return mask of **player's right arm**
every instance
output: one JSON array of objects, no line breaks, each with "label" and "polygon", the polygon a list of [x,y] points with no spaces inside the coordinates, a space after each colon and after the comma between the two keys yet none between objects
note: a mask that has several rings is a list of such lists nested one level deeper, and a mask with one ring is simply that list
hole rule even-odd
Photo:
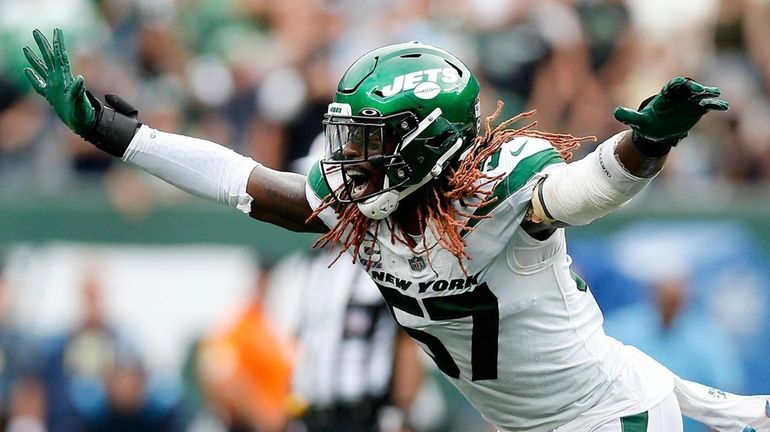
[{"label": "player's right arm", "polygon": [[46,99],[63,122],[77,134],[101,149],[195,195],[236,208],[256,219],[275,224],[294,231],[325,232],[326,228],[318,218],[306,223],[313,212],[305,196],[306,178],[301,175],[269,169],[250,159],[212,142],[155,130],[136,121],[137,110],[115,95],[106,95],[106,105],[85,90],[83,76],[73,77],[64,45],[62,31],[55,29],[52,48],[39,30],[32,32],[41,54],[42,60],[27,46],[23,51],[31,67],[24,70],[25,74],[37,93]]},{"label": "player's right arm", "polygon": [[307,179],[304,175],[278,171],[259,165],[252,170],[248,181],[247,192],[253,199],[249,215],[256,219],[274,224],[295,231],[313,232],[322,233],[329,230],[319,217],[308,221],[313,211],[306,198],[306,187]]}]

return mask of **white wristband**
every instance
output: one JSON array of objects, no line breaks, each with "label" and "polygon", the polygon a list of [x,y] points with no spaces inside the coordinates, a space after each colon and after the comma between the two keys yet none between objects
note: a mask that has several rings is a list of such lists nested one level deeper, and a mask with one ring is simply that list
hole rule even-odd
[{"label": "white wristband", "polygon": [[124,154],[122,159],[167,182],[197,196],[230,206],[248,214],[251,209],[252,198],[246,191],[250,172],[259,164],[251,158],[243,156],[229,149],[209,141],[175,134],[161,132],[144,125],[139,128]]},{"label": "white wristband", "polygon": [[546,178],[535,190],[533,197],[533,209],[538,220],[547,221],[559,221],[573,226],[587,224],[597,218],[605,215],[628,201],[648,184],[655,177],[643,178],[630,174],[617,158],[615,150],[620,140],[626,132],[621,132],[601,144],[596,150],[580,160],[565,165],[555,165]]}]

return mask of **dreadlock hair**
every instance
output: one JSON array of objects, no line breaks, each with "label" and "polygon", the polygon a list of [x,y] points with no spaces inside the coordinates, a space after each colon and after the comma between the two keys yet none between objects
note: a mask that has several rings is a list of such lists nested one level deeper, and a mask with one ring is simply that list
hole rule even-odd
[{"label": "dreadlock hair", "polygon": [[[534,110],[518,114],[492,128],[492,124],[502,112],[503,102],[498,100],[496,111],[484,119],[484,136],[478,136],[462,158],[446,169],[445,174],[415,191],[411,198],[417,202],[416,211],[421,233],[420,244],[427,250],[428,246],[425,233],[429,228],[438,244],[455,256],[464,272],[463,258],[472,259],[465,249],[464,234],[474,229],[467,226],[467,219],[484,219],[490,217],[472,214],[476,209],[493,203],[496,198],[489,198],[493,190],[485,190],[485,186],[501,179],[504,175],[490,176],[482,171],[483,163],[505,143],[517,137],[524,136],[548,140],[565,160],[569,160],[582,141],[595,140],[595,137],[575,137],[571,135],[544,132],[533,129],[538,123],[534,121],[520,128],[512,128],[513,123],[535,116]],[[399,235],[391,219],[375,220],[368,218],[359,211],[356,205],[350,204],[340,205],[334,199],[331,193],[307,220],[312,220],[328,207],[333,207],[337,213],[338,223],[314,243],[313,247],[325,247],[337,243],[343,247],[330,266],[346,251],[352,249],[354,263],[365,240],[368,231],[373,230],[375,239],[382,223],[386,223],[391,232],[391,241],[404,243],[415,253],[414,241],[405,235]],[[370,256],[367,268],[373,264]],[[430,266],[430,254],[426,254]],[[454,202],[459,202],[461,206],[455,206]],[[469,210],[464,211],[457,207]]]}]

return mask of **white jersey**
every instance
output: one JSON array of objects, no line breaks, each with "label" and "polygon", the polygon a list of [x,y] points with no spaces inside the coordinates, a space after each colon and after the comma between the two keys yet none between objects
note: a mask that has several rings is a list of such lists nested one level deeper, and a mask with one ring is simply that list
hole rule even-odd
[{"label": "white jersey", "polygon": [[[507,143],[486,161],[484,171],[504,177],[489,186],[496,201],[475,211],[490,218],[466,220],[466,250],[473,259],[464,261],[467,276],[453,255],[438,246],[429,229],[426,234],[428,249],[421,246],[413,253],[405,244],[393,243],[387,224],[381,222],[376,239],[360,249],[362,265],[371,257],[373,265],[368,271],[388,303],[397,322],[429,353],[439,368],[487,420],[503,431],[588,431],[613,418],[640,413],[663,401],[673,391],[673,379],[669,371],[636,349],[624,345],[604,334],[602,313],[585,283],[570,269],[571,259],[567,254],[563,228],[544,241],[535,240],[520,227],[531,198],[534,185],[551,170],[564,166],[561,157],[548,141],[532,138],[517,138]],[[307,198],[315,209],[329,192],[317,165],[308,176]],[[330,227],[336,223],[336,213],[328,208],[319,216]]]}]

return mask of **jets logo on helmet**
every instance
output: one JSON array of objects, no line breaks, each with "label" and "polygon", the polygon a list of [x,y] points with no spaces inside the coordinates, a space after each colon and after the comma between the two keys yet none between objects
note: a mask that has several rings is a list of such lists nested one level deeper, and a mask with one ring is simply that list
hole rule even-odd
[{"label": "jets logo on helmet", "polygon": [[[383,87],[382,92],[384,96],[392,96],[403,91],[414,90],[415,95],[423,99],[429,99],[438,94],[436,89],[440,91],[441,87],[438,83],[451,84],[456,83],[460,78],[457,70],[452,68],[436,68],[426,70],[418,71],[396,76],[391,84]],[[433,95],[429,97],[421,96],[427,93]],[[431,92],[426,90],[431,88]]]},{"label": "jets logo on helmet", "polygon": [[[417,42],[411,42],[378,48],[362,56],[346,71],[339,83],[334,100],[325,116],[326,153],[322,163],[322,172],[335,199],[342,203],[356,203],[363,214],[374,219],[383,219],[395,211],[400,200],[443,173],[472,143],[478,132],[480,117],[478,106],[479,84],[468,68],[457,58],[441,49]],[[340,178],[342,182],[330,181],[331,177]]]}]

